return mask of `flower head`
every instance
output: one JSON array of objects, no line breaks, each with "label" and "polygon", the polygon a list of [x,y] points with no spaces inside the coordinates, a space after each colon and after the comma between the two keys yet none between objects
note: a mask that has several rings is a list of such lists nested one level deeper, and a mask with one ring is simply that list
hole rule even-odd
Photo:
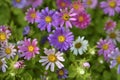
[{"label": "flower head", "polygon": [[30,38],[28,39],[25,38],[24,41],[21,42],[21,45],[18,46],[19,52],[21,52],[21,56],[28,60],[29,60],[33,57],[35,57],[35,54],[39,54],[39,48],[37,46],[37,42],[38,44],[37,39],[33,39],[31,43],[31,39]]},{"label": "flower head", "polygon": [[76,20],[75,15],[77,15],[77,12],[76,14],[72,8],[69,12],[68,9],[69,8],[64,8],[66,9],[60,9],[61,12],[59,13],[60,19],[60,26],[64,26],[64,23],[67,28],[69,27],[72,28],[72,26],[71,22],[75,21]]},{"label": "flower head", "polygon": [[114,30],[114,29],[116,26],[116,22],[112,20],[108,20],[105,25],[105,28],[103,28],[107,31],[109,31]]},{"label": "flower head", "polygon": [[57,28],[54,32],[53,30],[54,33],[49,35],[48,39],[49,39],[50,44],[56,48],[62,50],[60,51],[66,50],[71,46],[74,38],[75,37],[71,34],[73,33],[68,30],[70,29],[66,29],[62,27],[59,28]]},{"label": "flower head", "polygon": [[12,0],[12,3],[14,7],[20,8],[24,8],[26,4],[27,1],[25,0]]},{"label": "flower head", "polygon": [[49,10],[48,7],[42,10],[41,11],[40,16],[39,14],[40,20],[36,21],[38,22],[38,28],[40,28],[42,30],[48,29],[47,30],[49,33],[51,31],[51,27],[54,26],[55,28],[58,27],[59,23],[59,19],[58,21],[59,17],[57,13],[58,12],[52,11],[54,10]]},{"label": "flower head", "polygon": [[106,0],[108,1],[103,1],[100,3],[100,7],[104,10],[104,13],[109,15],[110,16],[114,16],[115,14],[115,12],[120,13],[120,0]]},{"label": "flower head", "polygon": [[84,40],[84,37],[80,37],[80,35],[77,40],[73,42],[73,46],[71,48],[71,52],[72,50],[74,54],[77,55],[79,53],[81,56],[83,53],[84,52],[87,50],[88,42],[87,40]]},{"label": "flower head", "polygon": [[6,64],[5,58],[1,58],[3,59],[0,59],[0,67],[4,73],[5,71],[6,73],[6,68],[8,68],[8,66]]},{"label": "flower head", "polygon": [[78,13],[75,17],[76,19],[77,20],[72,23],[75,25],[75,26],[81,28],[79,29],[83,29],[87,28],[90,23],[91,20],[90,15],[85,12],[82,12]]},{"label": "flower head", "polygon": [[58,78],[60,79],[64,79],[68,77],[68,71],[64,68],[59,69],[57,70]]},{"label": "flower head", "polygon": [[17,61],[14,65],[14,68],[19,69],[20,68],[24,68],[25,67],[24,62],[22,59],[21,61]]},{"label": "flower head", "polygon": [[27,10],[26,17],[25,18],[28,22],[33,24],[34,22],[38,21],[40,17],[39,16],[40,12],[39,14],[39,11],[35,11],[35,8],[30,8]]},{"label": "flower head", "polygon": [[98,52],[99,55],[103,54],[105,59],[105,60],[109,60],[108,54],[110,54],[115,48],[115,44],[110,40],[108,40],[104,39],[106,40],[101,39],[100,40],[97,44],[97,48],[99,49]]},{"label": "flower head", "polygon": [[24,35],[26,35],[30,33],[30,28],[31,27],[28,26],[24,27],[23,34]]},{"label": "flower head", "polygon": [[35,8],[41,5],[42,5],[43,1],[44,0],[28,0],[28,3],[30,6],[31,4],[33,8]]},{"label": "flower head", "polygon": [[40,56],[41,59],[38,61],[41,62],[43,66],[46,65],[46,68],[44,69],[48,70],[50,66],[50,70],[53,72],[55,67],[55,63],[60,70],[61,68],[65,66],[61,63],[61,62],[65,61],[63,57],[62,58],[63,54],[63,53],[58,52],[60,51],[56,52],[55,53],[55,49],[46,49],[45,47],[44,52],[47,56]]}]

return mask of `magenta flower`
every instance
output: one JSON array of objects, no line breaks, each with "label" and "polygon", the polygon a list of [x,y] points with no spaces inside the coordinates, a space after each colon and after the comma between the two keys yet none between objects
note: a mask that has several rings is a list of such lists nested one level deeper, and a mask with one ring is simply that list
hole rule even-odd
[{"label": "magenta flower", "polygon": [[30,23],[32,23],[32,24],[38,20],[39,20],[40,17],[39,16],[40,12],[39,14],[39,11],[35,11],[35,8],[29,8],[27,11],[25,19]]},{"label": "magenta flower", "polygon": [[112,20],[108,20],[105,25],[105,26],[104,30],[109,31],[115,30],[114,29],[116,26],[116,22]]},{"label": "magenta flower", "polygon": [[78,13],[75,17],[77,20],[72,23],[77,27],[81,29],[83,29],[87,28],[91,21],[90,15],[85,12],[82,12]]},{"label": "magenta flower", "polygon": [[22,41],[21,45],[18,46],[19,52],[21,52],[21,56],[28,60],[29,60],[33,57],[35,57],[35,54],[39,54],[39,48],[37,46],[37,42],[38,44],[37,39],[34,39],[31,43],[31,39],[30,38],[28,39],[25,38],[24,41]]},{"label": "magenta flower", "polygon": [[115,44],[110,40],[106,40],[100,39],[100,40],[97,44],[97,48],[99,49],[98,52],[99,55],[102,55],[103,53],[105,60],[109,60],[108,54],[110,54],[115,48]]},{"label": "magenta flower", "polygon": [[77,15],[77,12],[76,14],[72,8],[69,12],[68,9],[69,8],[64,8],[66,9],[61,10],[63,9],[60,9],[60,14],[59,12],[60,20],[60,26],[64,26],[64,23],[67,28],[69,27],[72,28],[72,26],[71,22],[75,21],[76,20],[75,15]]},{"label": "magenta flower", "polygon": [[120,13],[120,0],[106,0],[108,1],[103,1],[100,3],[100,7],[103,9],[104,13],[109,15],[110,16],[114,16],[115,14],[115,12]]}]

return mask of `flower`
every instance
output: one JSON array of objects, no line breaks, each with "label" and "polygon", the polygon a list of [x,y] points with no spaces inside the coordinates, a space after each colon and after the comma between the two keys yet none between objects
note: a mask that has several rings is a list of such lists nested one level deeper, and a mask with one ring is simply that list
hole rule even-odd
[{"label": "flower", "polygon": [[109,31],[114,30],[114,29],[116,26],[116,22],[112,20],[108,20],[105,25],[105,26],[104,30]]},{"label": "flower", "polygon": [[9,60],[11,56],[13,59],[16,54],[17,50],[15,49],[15,45],[11,43],[8,43],[7,41],[7,43],[3,45],[1,49],[3,50],[2,56],[6,56]]},{"label": "flower", "polygon": [[115,49],[115,50],[110,53],[112,54],[109,54],[110,59],[111,57],[110,65],[111,63],[110,68],[112,68],[118,64],[118,68],[117,73],[120,74],[120,52],[118,48]]},{"label": "flower", "polygon": [[114,16],[115,14],[115,12],[120,13],[120,0],[106,0],[108,1],[103,1],[100,3],[100,7],[103,9],[104,13],[109,15],[110,16]]},{"label": "flower", "polygon": [[59,69],[56,71],[58,75],[59,80],[60,79],[64,79],[68,77],[68,71],[64,68],[60,68],[62,69]]},{"label": "flower", "polygon": [[69,7],[71,3],[71,0],[56,0],[57,7],[60,9],[63,9]]},{"label": "flower", "polygon": [[90,15],[85,12],[82,12],[78,13],[75,17],[76,19],[77,20],[72,23],[75,25],[75,26],[81,28],[79,29],[83,29],[87,28],[90,23],[91,20]]},{"label": "flower", "polygon": [[75,12],[81,12],[85,10],[83,4],[79,1],[81,0],[77,0],[73,2],[70,7],[73,8]]},{"label": "flower", "polygon": [[110,54],[115,48],[115,46],[113,42],[109,39],[110,40],[104,39],[106,40],[101,39],[100,40],[97,44],[97,48],[99,49],[98,52],[99,55],[103,54],[105,59],[105,60],[109,60],[108,54]]},{"label": "flower", "polygon": [[65,29],[64,27],[59,27],[61,28],[57,28],[57,29],[53,31],[54,33],[49,35],[48,39],[51,45],[58,49],[62,50],[60,51],[66,50],[71,46],[73,41],[74,37],[72,33],[72,32],[69,31],[69,29]]},{"label": "flower", "polygon": [[84,62],[83,65],[83,67],[88,68],[90,68],[90,66],[89,62]]},{"label": "flower", "polygon": [[33,57],[35,57],[35,54],[39,54],[39,48],[37,46],[37,42],[38,44],[37,39],[33,39],[31,43],[31,39],[30,38],[28,39],[25,38],[23,42],[22,40],[20,43],[21,45],[18,46],[19,52],[21,52],[21,56],[28,60],[29,60]]},{"label": "flower", "polygon": [[90,7],[88,8],[95,8],[98,2],[98,0],[83,0],[83,4],[86,8]]},{"label": "flower", "polygon": [[[40,56],[41,59],[38,61],[41,62],[43,66],[46,65],[46,68],[45,69],[48,70],[50,66],[50,69],[53,72],[54,71],[55,63],[59,69],[60,69],[65,66],[61,62],[65,61],[64,58],[62,57],[63,56],[63,53],[60,52],[59,51],[55,53],[55,49],[54,48],[53,49],[46,49],[45,47],[44,52],[47,56]],[[62,61],[60,62],[60,61]]]},{"label": "flower", "polygon": [[17,61],[14,65],[14,68],[19,69],[20,68],[24,68],[25,67],[24,62],[23,60],[19,60],[21,61]]},{"label": "flower", "polygon": [[39,14],[40,14],[39,11],[35,11],[35,8],[29,8],[26,13],[26,17],[25,18],[28,22],[33,24],[33,23],[38,21],[40,19]]},{"label": "flower", "polygon": [[0,44],[6,42],[9,38],[11,35],[11,33],[9,29],[8,31],[8,27],[4,26],[0,26]]},{"label": "flower", "polygon": [[51,31],[51,27],[54,26],[55,28],[58,27],[59,23],[59,19],[58,21],[59,17],[57,13],[58,12],[52,11],[54,10],[49,10],[48,7],[42,10],[41,11],[41,12],[39,16],[40,16],[40,20],[36,21],[38,22],[38,28],[42,29],[40,30],[45,30],[47,27],[47,31],[50,32]]},{"label": "flower", "polygon": [[117,45],[116,41],[120,42],[120,31],[118,30],[115,30],[111,31],[107,31],[107,35],[108,33],[107,38],[107,39],[111,39],[115,45],[116,43]]},{"label": "flower", "polygon": [[44,0],[28,0],[28,3],[30,6],[31,4],[33,8],[35,8],[41,5],[42,5],[43,1]]},{"label": "flower", "polygon": [[26,0],[12,0],[12,5],[15,7],[20,8],[24,8],[27,2]]},{"label": "flower", "polygon": [[72,50],[74,54],[77,55],[79,53],[81,56],[83,53],[84,52],[87,50],[88,42],[87,40],[84,40],[84,37],[80,37],[80,35],[77,40],[73,42],[73,46],[71,48],[71,52]]},{"label": "flower", "polygon": [[0,67],[4,73],[5,71],[6,73],[6,68],[8,68],[8,66],[6,64],[5,58],[2,58],[0,61]]},{"label": "flower", "polygon": [[30,33],[30,28],[31,27],[28,26],[24,27],[23,34],[24,35],[26,35]]},{"label": "flower", "polygon": [[77,15],[77,12],[76,14],[72,8],[69,12],[68,9],[69,8],[64,8],[66,9],[61,10],[63,9],[60,9],[60,14],[59,12],[60,19],[60,23],[59,21],[60,25],[60,26],[64,26],[64,23],[66,27],[69,28],[69,27],[72,28],[72,26],[71,22],[75,21],[76,20],[75,15]]}]

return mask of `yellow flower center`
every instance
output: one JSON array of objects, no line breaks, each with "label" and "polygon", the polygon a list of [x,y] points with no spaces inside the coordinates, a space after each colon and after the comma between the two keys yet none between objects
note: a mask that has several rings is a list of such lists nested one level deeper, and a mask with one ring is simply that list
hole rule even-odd
[{"label": "yellow flower center", "polygon": [[111,1],[110,0],[109,5],[111,8],[115,8],[116,6],[116,2],[115,1]]},{"label": "yellow flower center", "polygon": [[0,66],[4,65],[3,64],[1,60],[0,61]]},{"label": "yellow flower center", "polygon": [[10,48],[6,48],[5,51],[6,54],[11,54],[11,49]]},{"label": "yellow flower center", "polygon": [[46,22],[49,23],[53,20],[52,19],[50,16],[46,16],[45,19]]},{"label": "yellow flower center", "polygon": [[6,40],[6,38],[7,38],[5,33],[4,32],[0,32],[0,41],[2,41],[2,42]]},{"label": "yellow flower center", "polygon": [[63,70],[59,70],[58,74],[61,76],[64,75],[64,71]]},{"label": "yellow flower center", "polygon": [[91,5],[93,3],[91,2],[93,1],[89,0],[87,2],[88,5]]},{"label": "yellow flower center", "polygon": [[83,16],[79,16],[79,19],[78,17],[79,22],[83,22],[84,21],[84,17]]},{"label": "yellow flower center", "polygon": [[75,44],[75,48],[77,48],[77,49],[81,47],[82,45],[80,42]]},{"label": "yellow flower center", "polygon": [[120,57],[119,55],[116,59],[117,63],[120,64]]},{"label": "yellow flower center", "polygon": [[63,14],[62,18],[64,19],[62,20],[68,21],[70,17],[66,12],[65,14]]},{"label": "yellow flower center", "polygon": [[34,48],[31,44],[29,47],[28,45],[28,50],[29,52],[33,52],[34,50]]},{"label": "yellow flower center", "polygon": [[105,44],[101,47],[105,50],[107,50],[109,47],[109,45],[107,44]]},{"label": "yellow flower center", "polygon": [[35,19],[36,17],[36,13],[34,12],[32,13],[31,13],[30,17],[31,15],[31,18]]},{"label": "yellow flower center", "polygon": [[59,36],[58,37],[58,41],[62,43],[63,42],[65,41],[65,37],[61,35]]},{"label": "yellow flower center", "polygon": [[22,1],[20,0],[16,0],[17,3],[18,1],[18,3]]},{"label": "yellow flower center", "polygon": [[48,60],[51,62],[56,62],[57,60],[57,59],[56,55],[52,54],[51,54],[48,56]]},{"label": "yellow flower center", "polygon": [[73,7],[76,11],[77,10],[79,9],[79,5],[78,4],[74,4]]},{"label": "yellow flower center", "polygon": [[65,2],[61,2],[61,6],[64,7],[66,6]]},{"label": "yellow flower center", "polygon": [[117,35],[113,32],[109,34],[110,38],[115,39]]}]

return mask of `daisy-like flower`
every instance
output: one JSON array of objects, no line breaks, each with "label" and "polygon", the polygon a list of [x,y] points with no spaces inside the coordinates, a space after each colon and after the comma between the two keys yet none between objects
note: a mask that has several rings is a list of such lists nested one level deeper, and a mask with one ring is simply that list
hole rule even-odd
[{"label": "daisy-like flower", "polygon": [[71,3],[71,0],[56,0],[57,7],[60,9],[63,9],[69,7]]},{"label": "daisy-like flower", "polygon": [[71,52],[72,50],[75,55],[79,54],[82,55],[84,51],[85,52],[87,49],[88,45],[88,41],[83,39],[85,38],[84,37],[80,37],[80,35],[77,40],[73,42],[73,46],[71,48]]},{"label": "daisy-like flower", "polygon": [[118,68],[117,73],[120,74],[120,52],[118,48],[115,49],[115,50],[110,53],[112,54],[109,54],[110,59],[111,57],[110,65],[111,63],[110,68],[111,68],[115,67],[118,63]]},{"label": "daisy-like flower", "polygon": [[81,0],[76,0],[78,1],[74,1],[71,5],[71,8],[73,8],[75,12],[81,12],[85,10],[83,4],[79,1]]},{"label": "daisy-like flower", "polygon": [[75,17],[76,19],[77,20],[72,23],[77,27],[81,29],[83,29],[87,28],[91,21],[90,15],[85,12],[82,12],[78,13]]},{"label": "daisy-like flower", "polygon": [[8,66],[6,64],[5,58],[2,58],[0,61],[0,67],[4,73],[5,71],[6,73],[6,68],[8,68]]},{"label": "daisy-like flower", "polygon": [[35,54],[39,54],[39,48],[37,46],[37,42],[38,44],[37,39],[33,39],[31,43],[31,39],[30,38],[28,39],[25,38],[24,41],[21,41],[19,46],[18,47],[20,53],[21,51],[21,56],[28,60],[29,60],[33,57],[35,57]]},{"label": "daisy-like flower", "polygon": [[5,43],[2,47],[3,52],[2,55],[2,56],[6,56],[9,60],[11,56],[13,59],[16,54],[17,50],[15,49],[15,45],[11,43]]},{"label": "daisy-like flower", "polygon": [[100,40],[97,44],[97,48],[99,49],[98,52],[99,55],[102,55],[103,53],[105,60],[109,60],[108,54],[109,55],[115,48],[115,44],[109,39],[110,40],[104,39],[106,40],[100,39]]},{"label": "daisy-like flower", "polygon": [[120,31],[118,30],[114,30],[112,31],[107,31],[108,37],[107,35],[107,39],[111,39],[116,45],[116,41],[120,42]]},{"label": "daisy-like flower", "polygon": [[12,3],[14,7],[20,8],[24,8],[26,4],[27,1],[25,0],[12,0]]},{"label": "daisy-like flower", "polygon": [[25,67],[24,62],[22,59],[21,61],[17,61],[14,65],[14,68],[18,69],[23,68]]},{"label": "daisy-like flower", "polygon": [[85,7],[86,8],[95,8],[98,2],[98,0],[83,0],[83,4]]},{"label": "daisy-like flower", "polygon": [[69,31],[69,29],[65,29],[64,27],[59,27],[61,28],[57,28],[57,29],[53,31],[54,33],[49,35],[48,39],[49,39],[50,44],[56,48],[62,50],[60,51],[66,50],[71,46],[74,39],[74,37],[72,33],[72,32]]},{"label": "daisy-like flower", "polygon": [[110,16],[114,16],[115,14],[115,12],[120,13],[120,0],[106,0],[108,1],[103,1],[100,3],[100,7],[104,10],[104,13],[109,15]]},{"label": "daisy-like flower", "polygon": [[9,29],[5,26],[0,26],[0,44],[6,42],[9,38],[11,34],[10,30],[7,30]]},{"label": "daisy-like flower", "polygon": [[39,14],[40,14],[39,11],[36,11],[35,8],[29,8],[26,13],[26,17],[25,18],[29,23],[33,23],[32,24],[40,19]]},{"label": "daisy-like flower", "polygon": [[24,27],[23,34],[24,35],[26,35],[30,33],[30,28],[31,27],[28,26]]},{"label": "daisy-like flower", "polygon": [[55,28],[58,27],[59,23],[59,18],[58,13],[52,10],[49,10],[48,7],[42,10],[41,11],[40,15],[38,16],[40,16],[40,20],[36,21],[38,22],[38,28],[40,28],[42,30],[48,29],[47,30],[49,33],[51,31],[51,27],[54,26]]},{"label": "daisy-like flower", "polygon": [[60,9],[60,14],[59,12],[60,19],[60,23],[59,21],[60,25],[60,26],[64,26],[64,23],[66,27],[69,28],[69,27],[72,28],[72,26],[71,22],[75,21],[76,20],[75,15],[76,15],[78,14],[74,12],[74,9],[72,9],[69,11],[68,12],[68,8],[64,8],[66,9]]},{"label": "daisy-like flower", "polygon": [[61,62],[65,61],[63,57],[63,53],[59,52],[59,50],[56,54],[54,47],[53,49],[46,49],[45,47],[44,52],[47,56],[40,56],[41,59],[38,61],[41,62],[43,66],[46,65],[46,68],[44,69],[48,70],[50,66],[50,70],[53,72],[55,67],[55,63],[60,70],[63,66],[64,68],[64,66]]},{"label": "daisy-like flower", "polygon": [[37,7],[41,5],[42,5],[43,1],[44,0],[26,0],[29,2],[26,4],[32,5],[32,7],[36,8]]},{"label": "daisy-like flower", "polygon": [[64,69],[66,68],[63,68],[59,69],[56,71],[58,75],[58,79],[64,79],[68,77],[68,70]]},{"label": "daisy-like flower", "polygon": [[114,30],[114,29],[116,26],[116,22],[112,20],[108,20],[105,24],[105,26],[104,30],[109,31]]}]

